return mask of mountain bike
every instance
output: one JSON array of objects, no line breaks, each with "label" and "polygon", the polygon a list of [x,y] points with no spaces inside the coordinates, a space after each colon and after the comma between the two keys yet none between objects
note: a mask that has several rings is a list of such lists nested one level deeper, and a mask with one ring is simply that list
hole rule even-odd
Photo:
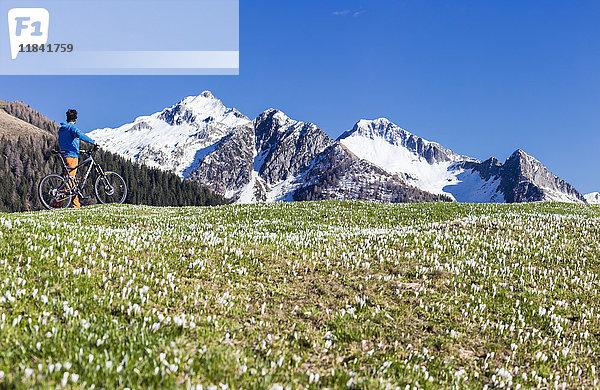
[{"label": "mountain bike", "polygon": [[[71,203],[73,198],[77,196],[81,199],[89,199],[90,197],[84,195],[83,190],[93,169],[98,175],[94,185],[94,192],[97,199],[101,204],[112,203],[122,204],[125,200],[127,195],[127,187],[123,178],[118,174],[114,172],[105,172],[95,160],[94,155],[97,150],[97,144],[90,149],[79,151],[89,157],[74,168],[68,167],[61,155],[61,151],[51,151],[60,158],[64,169],[64,175],[51,174],[44,177],[39,183],[38,192],[41,201],[44,207],[48,209],[58,209],[68,207]],[[69,172],[89,164],[89,167],[82,182],[75,176],[70,176]]]}]

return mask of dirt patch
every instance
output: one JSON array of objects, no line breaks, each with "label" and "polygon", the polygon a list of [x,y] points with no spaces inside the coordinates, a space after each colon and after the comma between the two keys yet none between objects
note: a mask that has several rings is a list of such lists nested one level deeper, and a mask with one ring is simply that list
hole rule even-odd
[{"label": "dirt patch", "polygon": [[402,282],[397,284],[398,288],[408,289],[413,290],[418,290],[421,286],[421,284],[419,283],[406,283]]}]

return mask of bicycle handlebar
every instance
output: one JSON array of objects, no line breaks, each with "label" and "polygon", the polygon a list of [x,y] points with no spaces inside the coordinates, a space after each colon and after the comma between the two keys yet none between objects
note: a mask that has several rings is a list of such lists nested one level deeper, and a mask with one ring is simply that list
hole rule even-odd
[{"label": "bicycle handlebar", "polygon": [[[94,154],[98,149],[98,145],[97,144],[93,144],[92,148],[91,148],[87,150],[81,150],[78,152],[90,155]],[[62,155],[63,152],[60,150],[52,150],[51,153],[57,155]]]},{"label": "bicycle handlebar", "polygon": [[92,148],[91,148],[87,150],[80,150],[80,153],[82,153],[90,155],[94,154],[97,150],[98,148],[98,144],[93,144]]}]

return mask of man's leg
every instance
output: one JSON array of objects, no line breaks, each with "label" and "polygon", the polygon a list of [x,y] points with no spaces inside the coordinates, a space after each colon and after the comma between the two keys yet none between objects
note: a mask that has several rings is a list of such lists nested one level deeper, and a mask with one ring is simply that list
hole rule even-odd
[{"label": "man's leg", "polygon": [[[65,162],[66,164],[69,168],[73,168],[77,166],[78,164],[78,158],[68,157],[64,157]],[[80,202],[78,196],[75,196],[72,201],[73,206],[77,208],[81,207]],[[77,169],[74,169],[69,171],[69,175],[72,177],[76,176]],[[75,185],[75,181],[71,181],[71,185]]]}]

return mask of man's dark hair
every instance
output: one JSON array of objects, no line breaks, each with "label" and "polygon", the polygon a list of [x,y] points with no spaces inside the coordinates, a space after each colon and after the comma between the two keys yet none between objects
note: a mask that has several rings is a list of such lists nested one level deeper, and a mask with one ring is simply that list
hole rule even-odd
[{"label": "man's dark hair", "polygon": [[75,122],[77,119],[77,111],[73,109],[70,109],[66,112],[67,122]]}]

